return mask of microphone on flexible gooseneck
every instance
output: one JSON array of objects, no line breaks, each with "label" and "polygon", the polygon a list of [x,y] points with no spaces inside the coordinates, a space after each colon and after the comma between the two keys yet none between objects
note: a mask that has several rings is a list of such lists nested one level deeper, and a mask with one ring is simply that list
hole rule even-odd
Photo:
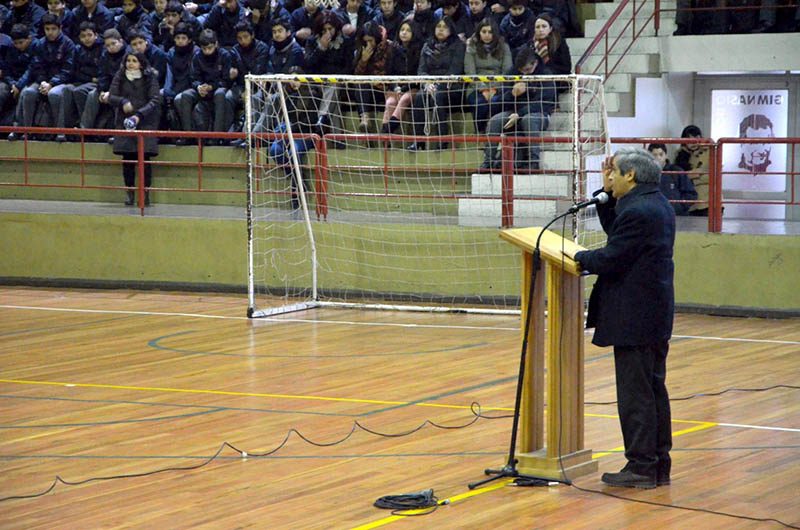
[{"label": "microphone on flexible gooseneck", "polygon": [[600,204],[604,204],[608,202],[609,198],[609,194],[605,192],[601,192],[590,200],[579,203],[574,205],[568,209],[567,213],[572,214],[577,212],[582,209],[592,205]]}]

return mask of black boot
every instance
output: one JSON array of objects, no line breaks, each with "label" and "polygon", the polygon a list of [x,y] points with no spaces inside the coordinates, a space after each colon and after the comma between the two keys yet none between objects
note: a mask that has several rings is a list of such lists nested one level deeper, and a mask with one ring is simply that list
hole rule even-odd
[{"label": "black boot", "polygon": [[124,204],[127,206],[130,206],[134,204],[134,191],[130,190],[126,190],[126,199]]},{"label": "black boot", "polygon": [[145,191],[145,195],[144,202],[145,206],[150,206],[150,198],[149,191]]}]

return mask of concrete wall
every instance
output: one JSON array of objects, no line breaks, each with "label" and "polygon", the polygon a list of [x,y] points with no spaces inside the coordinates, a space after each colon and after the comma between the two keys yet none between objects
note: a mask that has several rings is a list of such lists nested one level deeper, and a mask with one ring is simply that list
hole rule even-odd
[{"label": "concrete wall", "polygon": [[[101,284],[169,288],[189,285],[194,288],[243,290],[246,285],[246,230],[244,221],[233,220],[100,217],[70,215],[0,214],[0,241],[4,250],[0,255],[0,278],[7,282],[70,280],[77,285]],[[676,248],[676,300],[680,305],[738,310],[757,309],[761,312],[800,312],[800,238],[787,236],[757,236],[686,233],[678,233]],[[516,295],[518,291],[518,272],[515,259],[511,267],[506,263],[475,278],[475,289],[483,289],[487,283],[502,287],[503,294]],[[501,244],[495,230],[486,230],[485,239],[493,244]],[[439,274],[444,284],[451,273],[443,258]],[[392,289],[390,278],[378,279],[378,288]],[[365,288],[364,284],[351,286],[339,284],[339,288]],[[330,224],[325,229],[335,231],[338,225]]]}]

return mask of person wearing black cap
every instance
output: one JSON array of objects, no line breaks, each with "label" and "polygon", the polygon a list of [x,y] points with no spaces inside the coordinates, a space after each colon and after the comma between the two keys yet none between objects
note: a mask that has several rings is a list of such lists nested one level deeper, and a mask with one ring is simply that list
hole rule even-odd
[{"label": "person wearing black cap", "polygon": [[608,238],[605,246],[599,249],[579,251],[573,257],[582,271],[598,275],[589,300],[586,328],[595,328],[592,343],[601,347],[613,346],[618,410],[627,462],[620,472],[602,474],[602,482],[611,486],[647,489],[670,484],[672,439],[670,402],[666,385],[666,364],[674,317],[674,272],[675,212],[659,189],[661,167],[650,153],[640,148],[624,148],[602,163],[603,188],[594,192],[597,197],[602,191],[612,196],[597,205],[597,216]]}]

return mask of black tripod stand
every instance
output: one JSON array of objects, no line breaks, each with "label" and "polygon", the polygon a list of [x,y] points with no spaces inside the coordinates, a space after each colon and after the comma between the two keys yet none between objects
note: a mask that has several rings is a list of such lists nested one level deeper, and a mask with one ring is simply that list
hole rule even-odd
[{"label": "black tripod stand", "polygon": [[[491,476],[485,479],[468,484],[468,488],[471,490],[493,481],[505,478],[521,479],[528,485],[545,485],[549,482],[557,482],[565,484],[572,484],[569,480],[561,480],[520,474],[516,467],[518,462],[515,455],[520,413],[521,400],[523,391],[526,359],[533,304],[529,303],[526,311],[523,338],[521,349],[520,360],[510,444],[507,464],[502,469],[485,469],[484,473]],[[554,222],[574,212],[572,208],[566,212],[555,217],[546,225],[538,235],[533,255],[532,271],[528,296],[528,301],[533,299],[537,274],[541,266],[540,244],[542,235]]]}]

